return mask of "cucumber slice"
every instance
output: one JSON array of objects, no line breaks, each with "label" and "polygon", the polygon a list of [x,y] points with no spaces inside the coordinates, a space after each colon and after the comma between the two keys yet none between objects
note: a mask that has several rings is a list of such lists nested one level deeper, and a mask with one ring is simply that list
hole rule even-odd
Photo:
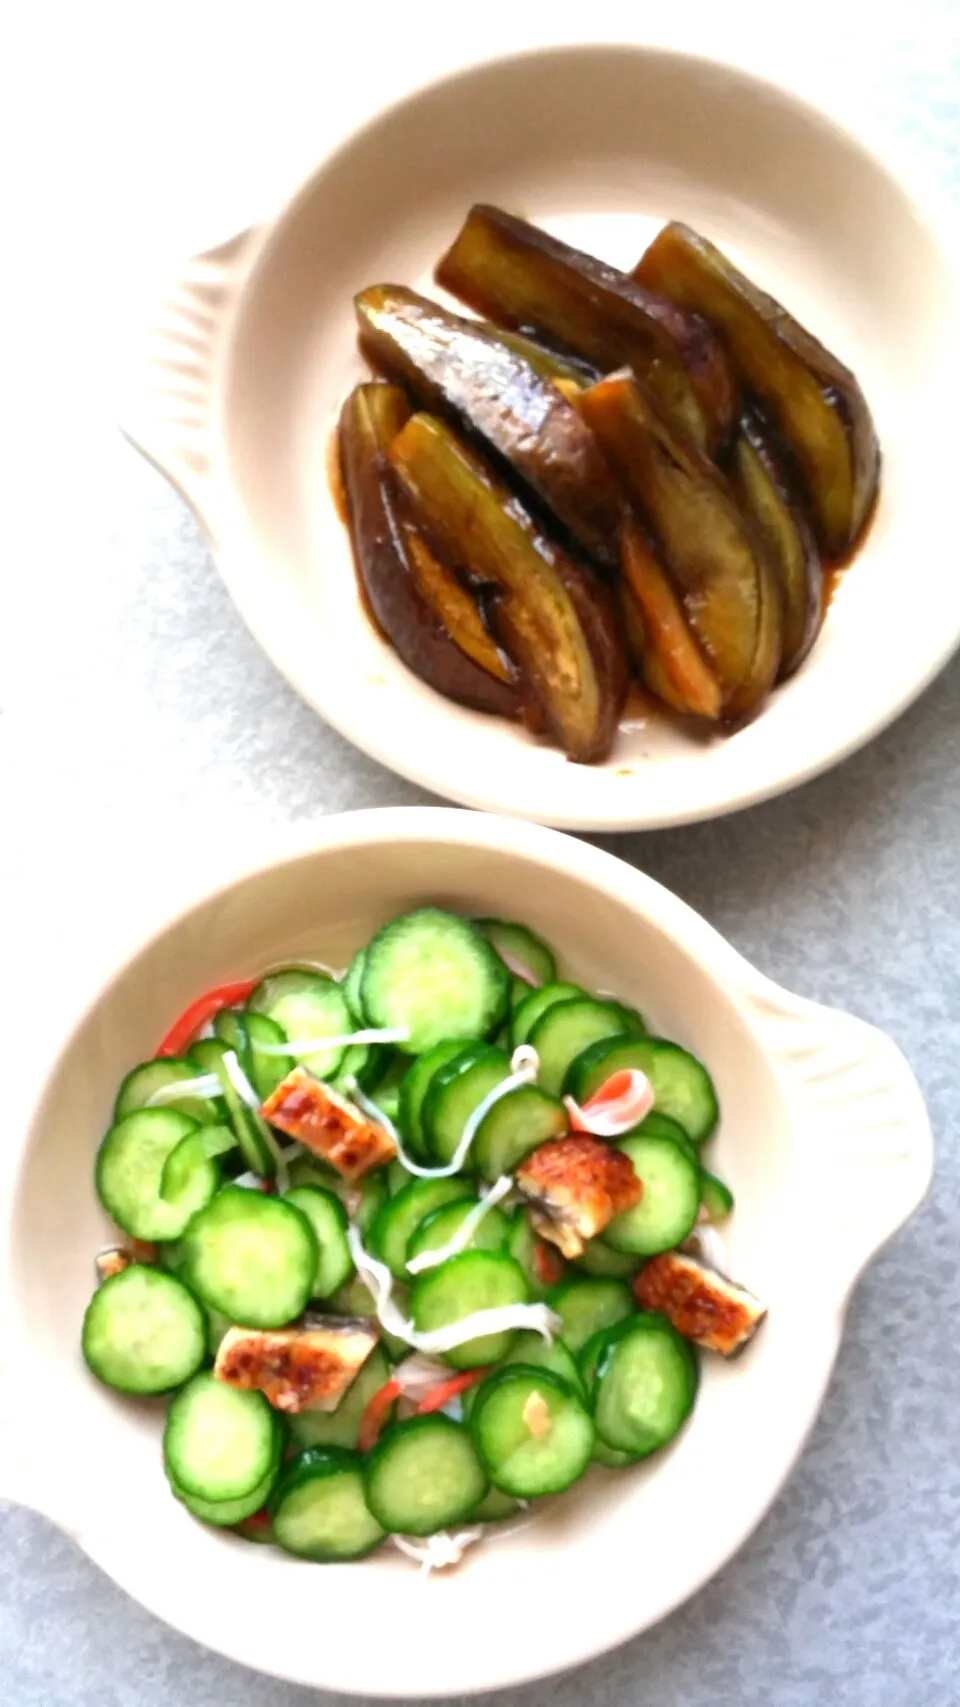
[{"label": "cucumber slice", "polygon": [[[483,918],[473,921],[500,956],[506,954],[526,967],[532,975],[535,985],[541,986],[556,981],[556,963],[554,953],[545,942],[524,924],[497,918]],[[528,993],[531,986],[527,983]]]},{"label": "cucumber slice", "polygon": [[558,1337],[549,1343],[538,1334],[531,1331],[522,1331],[517,1334],[513,1347],[503,1362],[502,1367],[509,1367],[520,1363],[528,1368],[544,1368],[564,1383],[581,1399],[585,1399],[585,1386],[576,1360],[564,1341]]},{"label": "cucumber slice", "polygon": [[540,1300],[545,1299],[549,1291],[549,1284],[542,1280],[539,1272],[536,1257],[537,1250],[542,1242],[533,1227],[526,1209],[520,1207],[515,1211],[511,1221],[507,1244],[507,1252],[519,1265],[527,1282],[531,1297]]},{"label": "cucumber slice", "polygon": [[675,1043],[656,1037],[631,1039],[604,1060],[578,1066],[571,1074],[571,1093],[581,1102],[587,1100],[612,1073],[623,1068],[633,1068],[645,1072],[654,1090],[654,1112],[677,1121],[693,1143],[700,1144],[710,1135],[717,1123],[719,1112],[716,1094],[710,1074],[698,1059]]},{"label": "cucumber slice", "polygon": [[640,1259],[633,1255],[616,1251],[600,1237],[594,1237],[587,1242],[581,1255],[576,1261],[576,1267],[591,1276],[630,1279],[638,1270]]},{"label": "cucumber slice", "polygon": [[446,1038],[476,1039],[493,1033],[503,1021],[508,1011],[510,980],[502,961],[476,928],[458,916],[435,908],[424,908],[391,921],[369,944],[361,985],[362,1008],[374,1026],[407,1028],[409,1036],[402,1047],[408,1054],[419,1055]]},{"label": "cucumber slice", "polygon": [[580,986],[568,982],[558,981],[543,986],[539,989],[526,994],[513,1011],[510,1023],[511,1042],[514,1048],[528,1041],[530,1033],[537,1022],[551,1007],[570,1000],[585,999],[587,994]]},{"label": "cucumber slice", "polygon": [[369,1400],[390,1380],[390,1364],[383,1348],[376,1346],[362,1365],[334,1412],[324,1412],[308,1410],[293,1414],[286,1419],[289,1436],[298,1447],[335,1446],[356,1449],[360,1423]]},{"label": "cucumber slice", "polygon": [[[587,1389],[577,1361],[561,1339],[556,1338],[549,1342],[533,1331],[522,1330],[516,1334],[512,1349],[493,1372],[493,1377],[503,1368],[519,1365],[529,1368],[543,1368],[567,1385],[576,1396],[586,1403]],[[486,1383],[482,1383],[465,1391],[461,1397],[464,1419],[469,1421],[475,1402]]]},{"label": "cucumber slice", "polygon": [[453,1160],[469,1119],[485,1097],[511,1074],[510,1057],[503,1051],[482,1042],[467,1047],[433,1075],[422,1105],[422,1127],[431,1160],[442,1167]]},{"label": "cucumber slice", "polygon": [[385,1172],[387,1194],[392,1197],[396,1195],[417,1176],[411,1175],[400,1158],[396,1156],[388,1165]]},{"label": "cucumber slice", "polygon": [[280,1547],[296,1556],[317,1561],[340,1561],[358,1559],[373,1550],[384,1537],[384,1530],[368,1508],[365,1497],[363,1468],[359,1455],[343,1448],[330,1447],[305,1450],[285,1469],[271,1500],[273,1538]]},{"label": "cucumber slice", "polygon": [[644,1455],[636,1453],[626,1452],[608,1446],[598,1435],[595,1440],[593,1454],[593,1461],[608,1468],[617,1469],[629,1467],[639,1462]]},{"label": "cucumber slice", "polygon": [[547,1140],[560,1136],[568,1130],[569,1118],[562,1102],[549,1096],[536,1085],[519,1086],[508,1093],[491,1108],[478,1128],[471,1151],[471,1162],[485,1180],[492,1183],[503,1174],[511,1174],[525,1157]]},{"label": "cucumber slice", "polygon": [[382,1170],[375,1171],[351,1183],[316,1157],[298,1156],[290,1163],[288,1171],[291,1187],[312,1186],[333,1193],[348,1211],[361,1236],[365,1237],[387,1199],[387,1188]]},{"label": "cucumber slice", "polygon": [[[418,1276],[412,1290],[411,1312],[414,1325],[419,1331],[428,1332],[463,1320],[477,1311],[529,1302],[529,1289],[520,1266],[507,1254],[477,1250],[462,1253],[449,1259],[441,1266]],[[514,1330],[477,1336],[443,1354],[445,1361],[458,1370],[498,1362],[508,1355],[514,1341]]]},{"label": "cucumber slice", "polygon": [[366,1496],[368,1507],[386,1531],[424,1537],[470,1517],[487,1492],[488,1481],[478,1459],[470,1434],[458,1423],[437,1412],[398,1423],[386,1431],[368,1459],[366,1469]]},{"label": "cucumber slice", "polygon": [[405,1278],[409,1245],[414,1233],[425,1217],[442,1206],[470,1196],[469,1188],[465,1181],[455,1178],[415,1179],[393,1198],[389,1199],[377,1215],[370,1232],[370,1243],[373,1253],[384,1262],[397,1279]]},{"label": "cucumber slice", "polygon": [[730,1215],[734,1207],[734,1197],[729,1187],[715,1175],[704,1170],[700,1176],[701,1205],[711,1223],[722,1221]]},{"label": "cucumber slice", "polygon": [[342,990],[351,1012],[361,1024],[365,1023],[365,1016],[361,996],[361,988],[366,959],[366,946],[357,951],[351,961],[341,984]]},{"label": "cucumber slice", "polygon": [[211,1503],[248,1497],[276,1472],[283,1442],[279,1422],[263,1394],[252,1390],[239,1390],[217,1380],[211,1372],[196,1375],[173,1400],[167,1417],[163,1446],[166,1469],[178,1492]]},{"label": "cucumber slice", "polygon": [[293,1068],[295,1063],[292,1057],[263,1052],[262,1046],[282,1045],[286,1040],[286,1034],[280,1026],[264,1014],[249,1012],[241,1014],[232,1009],[223,1009],[216,1017],[214,1024],[215,1036],[237,1054],[241,1066],[261,1101],[265,1101]]},{"label": "cucumber slice", "polygon": [[568,1069],[582,1052],[597,1041],[617,1034],[622,1022],[615,1006],[589,998],[556,1003],[536,1021],[527,1040],[537,1051],[540,1060],[539,1083],[547,1093],[557,1096],[564,1090]]},{"label": "cucumber slice", "polygon": [[[376,1317],[376,1308],[373,1296],[365,1283],[358,1276],[354,1276],[329,1300],[330,1310],[341,1315],[371,1319]],[[395,1362],[409,1356],[411,1349],[408,1343],[380,1328],[380,1342],[387,1355]],[[409,1294],[405,1286],[395,1285],[393,1293],[394,1302],[404,1314],[408,1314]]]},{"label": "cucumber slice", "polygon": [[[127,1115],[149,1105],[150,1099],[155,1093],[179,1082],[194,1080],[198,1077],[198,1068],[190,1061],[171,1058],[159,1058],[135,1067],[122,1081],[117,1097],[114,1112],[114,1124]],[[217,1123],[222,1119],[223,1113],[216,1100],[192,1095],[185,1095],[172,1100],[165,1100],[161,1107],[176,1110],[201,1123]]]},{"label": "cucumber slice", "polygon": [[395,1124],[400,1118],[400,1094],[402,1082],[409,1065],[409,1058],[392,1049],[383,1048],[377,1051],[378,1057],[386,1063],[381,1076],[375,1078],[375,1082],[367,1082],[364,1087],[382,1113]]},{"label": "cucumber slice", "polygon": [[688,1237],[696,1221],[700,1204],[700,1171],[696,1162],[671,1139],[638,1132],[620,1141],[618,1147],[630,1158],[637,1176],[643,1181],[643,1196],[638,1204],[612,1219],[604,1230],[605,1239],[614,1249],[647,1258],[672,1249]]},{"label": "cucumber slice", "polygon": [[475,1523],[494,1523],[504,1521],[516,1515],[522,1509],[517,1499],[492,1486],[472,1514],[471,1521]]},{"label": "cucumber slice", "polygon": [[[271,1472],[258,1487],[246,1496],[233,1500],[212,1502],[197,1498],[172,1485],[175,1496],[193,1516],[199,1520],[217,1527],[233,1527],[244,1522],[267,1503],[275,1481],[277,1473]],[[256,1538],[269,1539],[269,1532],[264,1536]]]},{"label": "cucumber slice", "polygon": [[575,1356],[594,1334],[615,1324],[635,1313],[635,1304],[629,1289],[621,1279],[595,1277],[575,1277],[552,1288],[547,1296],[550,1306],[562,1318],[561,1336],[569,1349]]},{"label": "cucumber slice", "polygon": [[615,1007],[623,1022],[623,1032],[629,1035],[646,1036],[648,1029],[644,1017],[637,1009],[618,1002],[611,1004]]},{"label": "cucumber slice", "polygon": [[192,1046],[189,1059],[204,1071],[214,1073],[219,1080],[224,1104],[247,1168],[262,1177],[274,1177],[276,1165],[264,1124],[257,1113],[246,1105],[240,1096],[230,1076],[224,1060],[228,1047],[222,1040],[214,1038],[200,1041]]},{"label": "cucumber slice", "polygon": [[298,1042],[317,1039],[317,1052],[296,1059],[319,1079],[330,1079],[338,1071],[344,1055],[344,1047],[323,1048],[323,1039],[346,1036],[354,1029],[354,1020],[342,987],[331,978],[316,972],[293,968],[268,975],[252,992],[247,1003],[248,1011],[264,1014],[278,1025],[287,1039]]},{"label": "cucumber slice", "polygon": [[205,1124],[182,1138],[168,1156],[164,1164],[160,1182],[160,1194],[167,1202],[177,1202],[185,1192],[189,1192],[191,1174],[210,1160],[235,1151],[238,1146],[233,1127]]},{"label": "cucumber slice", "polygon": [[347,1046],[333,1081],[334,1087],[349,1096],[355,1084],[364,1087],[373,1071],[376,1053],[375,1045],[355,1044]]},{"label": "cucumber slice", "polygon": [[90,1370],[101,1382],[119,1391],[137,1394],[154,1394],[167,1391],[188,1381],[202,1365],[206,1355],[206,1323],[200,1305],[184,1285],[171,1274],[157,1268],[134,1265],[106,1280],[93,1296],[85,1314],[82,1332],[82,1352]]},{"label": "cucumber slice", "polygon": [[684,1129],[677,1121],[667,1116],[652,1112],[630,1133],[624,1136],[648,1136],[668,1139],[684,1152],[700,1170],[700,1164],[698,1147],[691,1142]]},{"label": "cucumber slice", "polygon": [[622,1027],[617,1034],[600,1039],[582,1052],[571,1064],[564,1090],[582,1104],[587,1102],[613,1074],[621,1070],[634,1069],[645,1071],[640,1065],[641,1059],[646,1059],[637,1051],[638,1036]]},{"label": "cucumber slice", "polygon": [[545,1369],[518,1365],[501,1370],[484,1383],[471,1414],[471,1431],[481,1461],[495,1486],[517,1498],[530,1498],[563,1491],[582,1475],[591,1461],[595,1438],[594,1423],[582,1402],[566,1383]]},{"label": "cucumber slice", "polygon": [[416,1160],[426,1164],[429,1157],[422,1121],[423,1104],[435,1074],[464,1051],[461,1039],[443,1039],[422,1055],[409,1066],[400,1084],[399,1101],[399,1117],[400,1127],[408,1148]]},{"label": "cucumber slice", "polygon": [[[268,1329],[286,1326],[303,1312],[311,1296],[318,1266],[318,1246],[312,1227],[304,1215],[287,1201],[229,1185],[192,1220],[183,1237],[184,1279],[206,1304],[250,1328]],[[208,1498],[203,1489],[193,1490]]]},{"label": "cucumber slice", "polygon": [[312,1227],[318,1246],[318,1259],[311,1295],[315,1299],[327,1299],[353,1274],[354,1266],[347,1241],[348,1221],[344,1206],[333,1193],[313,1185],[302,1185],[290,1189],[284,1196],[284,1201],[291,1204],[303,1214]]},{"label": "cucumber slice", "polygon": [[95,1182],[99,1199],[114,1222],[130,1236],[150,1243],[178,1239],[195,1213],[212,1199],[220,1184],[220,1171],[213,1158],[191,1171],[183,1196],[173,1203],[161,1197],[161,1183],[166,1160],[182,1139],[200,1128],[189,1116],[167,1108],[143,1109],[129,1114],[112,1127],[103,1140],[97,1156]]},{"label": "cucumber slice", "polygon": [[[441,1250],[449,1244],[478,1203],[475,1198],[464,1198],[436,1209],[420,1222],[408,1245],[408,1262],[424,1253]],[[495,1204],[483,1216],[464,1249],[496,1251],[505,1249],[509,1226],[508,1219]]]},{"label": "cucumber slice", "polygon": [[598,1434],[609,1447],[644,1456],[667,1444],[676,1435],[693,1408],[698,1384],[698,1366],[692,1349],[664,1317],[652,1312],[639,1314],[612,1334],[597,1367],[594,1413]]}]

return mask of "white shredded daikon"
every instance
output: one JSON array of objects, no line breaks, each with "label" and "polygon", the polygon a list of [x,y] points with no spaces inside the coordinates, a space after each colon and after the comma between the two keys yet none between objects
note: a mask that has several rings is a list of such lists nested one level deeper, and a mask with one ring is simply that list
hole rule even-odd
[{"label": "white shredded daikon", "polygon": [[706,1223],[698,1223],[694,1228],[686,1244],[695,1247],[695,1254],[708,1266],[725,1278],[729,1279],[728,1259],[724,1240],[716,1227]]},{"label": "white shredded daikon", "polygon": [[447,1244],[434,1250],[424,1251],[409,1261],[407,1265],[409,1273],[416,1274],[437,1266],[466,1249],[486,1214],[512,1190],[514,1184],[510,1175],[502,1175],[479,1200],[470,1211]]},{"label": "white shredded daikon", "polygon": [[268,1056],[284,1056],[297,1057],[345,1049],[351,1046],[377,1044],[402,1044],[409,1039],[409,1029],[405,1027],[389,1028],[364,1028],[348,1034],[295,1039],[276,1043],[256,1043],[256,1052]]},{"label": "white shredded daikon", "polygon": [[433,1330],[418,1330],[402,1313],[392,1297],[394,1280],[389,1268],[365,1250],[358,1230],[352,1224],[348,1230],[348,1244],[358,1273],[373,1295],[377,1318],[384,1329],[423,1353],[440,1355],[481,1336],[514,1330],[529,1330],[539,1333],[549,1344],[562,1325],[559,1316],[543,1303],[518,1303],[487,1308]]},{"label": "white shredded daikon", "polygon": [[396,1534],[391,1535],[389,1539],[400,1552],[420,1565],[420,1575],[427,1579],[432,1571],[458,1565],[468,1547],[483,1538],[484,1530],[480,1525],[470,1529],[458,1532],[440,1531],[421,1540]]},{"label": "white shredded daikon", "polygon": [[235,1052],[227,1049],[222,1056],[224,1067],[233,1087],[245,1105],[259,1115],[260,1099],[243,1070]]},{"label": "white shredded daikon", "polygon": [[450,1380],[450,1367],[419,1353],[414,1353],[393,1368],[392,1379],[398,1382],[403,1395],[418,1402],[439,1385]]},{"label": "white shredded daikon", "polygon": [[160,1086],[147,1098],[145,1107],[159,1106],[176,1101],[186,1096],[212,1097],[220,1094],[220,1082],[215,1074],[203,1074],[191,1079],[174,1080]]},{"label": "white shredded daikon", "polygon": [[417,1177],[436,1179],[454,1176],[461,1170],[480,1126],[493,1106],[511,1092],[535,1081],[539,1070],[539,1058],[535,1049],[528,1045],[520,1045],[511,1059],[511,1073],[486,1095],[468,1117],[455,1152],[449,1163],[438,1167],[423,1166],[407,1154],[395,1125],[373,1100],[365,1095],[355,1080],[351,1081],[350,1096],[360,1108],[384,1127],[396,1144],[399,1158],[408,1172]]}]

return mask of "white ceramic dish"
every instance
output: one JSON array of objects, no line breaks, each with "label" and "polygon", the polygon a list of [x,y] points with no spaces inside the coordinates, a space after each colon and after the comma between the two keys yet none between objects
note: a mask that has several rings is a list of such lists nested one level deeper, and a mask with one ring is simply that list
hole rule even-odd
[{"label": "white ceramic dish", "polygon": [[[837,1350],[846,1300],[862,1267],[921,1201],[931,1173],[931,1136],[916,1081],[893,1043],[864,1023],[789,995],[756,972],[684,903],[605,852],[529,824],[442,809],[380,810],[325,819],[279,856],[207,893],[140,946],[94,997],[51,1069],[3,1201],[1,1297],[13,1303],[0,1396],[0,1492],[49,1513],[133,1596],[176,1628],[246,1664],[313,1687],[427,1699],[521,1682],[582,1661],[650,1626],[698,1588],[732,1555],[771,1504],[815,1417]],[[695,1417],[672,1450],[636,1472],[594,1473],[524,1531],[471,1552],[459,1571],[424,1582],[406,1561],[387,1550],[358,1565],[314,1567],[195,1524],[168,1493],[160,1458],[162,1407],[120,1399],[94,1383],[79,1359],[78,1333],[105,1224],[92,1190],[92,1162],[122,1072],[149,1053],[175,1014],[202,988],[302,953],[340,962],[389,914],[427,899],[524,918],[558,945],[571,972],[640,1005],[656,1024],[700,1053],[715,1073],[722,1107],[717,1164],[737,1195],[728,1243],[733,1270],[769,1301],[770,1318],[743,1360],[728,1366],[708,1357]],[[576,1579],[576,1617],[557,1618]],[[636,1535],[656,1570],[636,1569]]]},{"label": "white ceramic dish", "polygon": [[[392,769],[447,798],[575,829],[647,828],[709,818],[782,792],[843,758],[892,720],[927,684],[960,640],[960,578],[944,571],[943,542],[953,531],[953,423],[960,380],[960,274],[947,247],[947,226],[925,213],[894,173],[839,125],[790,94],[743,72],[678,53],[633,47],[562,48],[481,65],[409,96],[342,142],[272,223],[189,263],[158,316],[141,385],[126,412],[125,431],[185,493],[207,526],[225,581],[250,628],[288,680],[347,738]],[[379,278],[430,288],[431,269],[475,199],[501,201],[616,263],[631,264],[661,221],[676,215],[704,229],[856,369],[875,414],[885,457],[881,504],[867,540],[841,586],[815,654],[752,726],[730,739],[692,739],[661,718],[628,717],[610,760],[580,768],[517,728],[452,706],[416,680],[372,629],[359,604],[347,539],[328,490],[327,451],[340,400],[363,370],[355,349],[352,293]]]}]

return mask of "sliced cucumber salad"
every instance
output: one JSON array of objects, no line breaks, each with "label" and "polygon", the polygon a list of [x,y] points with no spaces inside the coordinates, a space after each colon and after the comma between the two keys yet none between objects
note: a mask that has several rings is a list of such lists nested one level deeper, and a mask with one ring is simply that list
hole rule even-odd
[{"label": "sliced cucumber salad", "polygon": [[[383,923],[338,976],[309,962],[265,969],[192,1000],[149,1061],[130,1065],[94,1165],[99,1202],[126,1242],[102,1253],[80,1340],[90,1373],[120,1394],[170,1396],[162,1453],[171,1491],[191,1518],[316,1562],[357,1560],[389,1540],[428,1565],[454,1563],[459,1546],[512,1516],[529,1501],[564,1491],[595,1464],[622,1469],[666,1445],[679,1432],[697,1397],[699,1346],[738,1350],[764,1313],[751,1296],[689,1254],[734,1210],[732,1191],[701,1159],[720,1112],[709,1068],[678,1043],[653,1034],[629,997],[582,987],[530,924],[423,907]],[[709,1288],[725,1288],[726,1315],[713,1309]],[[656,990],[647,990],[642,1011],[656,1013]]]}]

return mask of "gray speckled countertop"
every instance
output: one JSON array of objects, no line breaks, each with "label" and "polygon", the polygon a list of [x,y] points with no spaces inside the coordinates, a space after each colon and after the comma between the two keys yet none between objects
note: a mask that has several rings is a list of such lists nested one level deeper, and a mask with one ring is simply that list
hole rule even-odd
[{"label": "gray speckled countertop", "polygon": [[[5,389],[20,384],[14,454],[23,458],[5,501],[13,646],[5,674],[4,798],[18,807],[4,845],[7,965],[56,964],[64,1003],[88,987],[104,943],[117,944],[142,920],[146,897],[172,907],[195,850],[334,809],[420,799],[321,725],[262,658],[227,601],[197,528],[177,497],[109,429],[106,376],[130,296],[154,266],[215,240],[270,206],[330,135],[331,63],[351,66],[349,19],[328,38],[317,6],[177,6],[37,8],[6,29],[4,116],[21,165],[5,205],[17,237]],[[606,843],[683,895],[763,969],[793,989],[856,1011],[893,1033],[914,1064],[928,1097],[939,1147],[935,1187],[923,1211],[865,1275],[852,1303],[837,1372],[814,1436],[786,1491],[743,1553],[706,1589],[658,1630],[570,1677],[512,1693],[510,1701],[566,1707],[910,1707],[957,1702],[959,1508],[956,1460],[960,1407],[957,1120],[960,994],[960,666],[955,663],[891,732],[833,774],[780,801],[720,823]],[[315,1696],[241,1671],[177,1637],[135,1606],[43,1519],[0,1508],[0,1699],[12,1707],[299,1707]],[[955,0],[913,3],[892,27],[871,7],[868,40],[853,25],[854,6],[806,6],[794,40],[742,0],[739,25],[769,34],[769,59],[822,58],[833,84],[863,97],[955,198],[960,187],[960,25]],[[390,50],[363,54],[365,104],[393,85]],[[681,7],[694,41],[723,34],[707,8]],[[591,7],[631,34],[632,9]],[[944,573],[955,573],[955,545],[944,540]]]}]

